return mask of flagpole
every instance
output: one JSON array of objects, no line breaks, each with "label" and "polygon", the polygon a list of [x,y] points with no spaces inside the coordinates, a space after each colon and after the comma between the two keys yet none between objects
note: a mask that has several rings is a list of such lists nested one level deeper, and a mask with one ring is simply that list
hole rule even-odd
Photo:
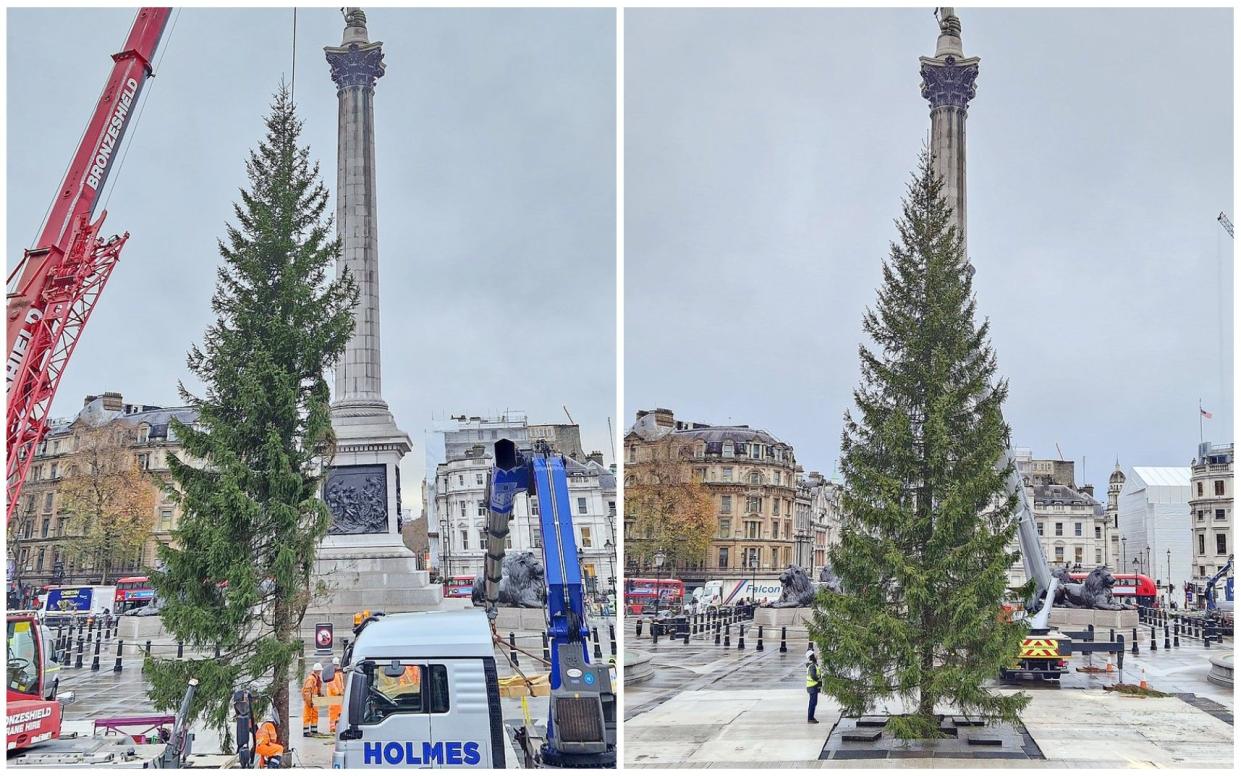
[{"label": "flagpole", "polygon": [[1200,436],[1200,447],[1203,441],[1203,412],[1201,398],[1199,401],[1199,414]]}]

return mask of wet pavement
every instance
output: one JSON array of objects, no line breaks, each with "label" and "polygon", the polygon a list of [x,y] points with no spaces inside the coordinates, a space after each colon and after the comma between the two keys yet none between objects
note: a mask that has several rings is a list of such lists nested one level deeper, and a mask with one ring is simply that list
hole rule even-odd
[{"label": "wet pavement", "polygon": [[[1126,654],[1122,670],[1101,674],[1076,670],[1087,666],[1107,668],[1108,655],[1076,656],[1060,684],[996,685],[998,692],[1026,692],[1032,699],[1022,716],[1023,730],[1008,731],[1010,750],[1024,750],[1021,759],[989,757],[974,747],[950,745],[928,753],[908,752],[898,760],[830,760],[830,767],[1166,767],[1229,768],[1233,762],[1233,699],[1231,690],[1208,682],[1209,658],[1232,650],[1232,639],[1208,649],[1182,640],[1182,646],[1150,652],[1147,644],[1139,645],[1139,655]],[[689,645],[662,637],[654,644],[647,633],[637,641],[632,620],[626,623],[626,650],[648,654],[654,673],[649,679],[625,688],[624,758],[627,767],[825,767],[833,751],[828,742],[841,719],[840,708],[828,697],[820,696],[816,725],[807,724],[804,679],[805,638],[788,641],[788,653],[779,653],[779,642],[766,639],[761,653],[749,632],[745,649],[737,650],[735,627],[731,647],[715,646],[712,638],[692,638]],[[1167,698],[1137,698],[1106,691],[1104,687],[1119,683],[1139,684],[1143,676],[1152,688],[1173,694]],[[900,704],[889,703],[874,712],[902,713]],[[1031,742],[1043,759],[1029,759]]]}]

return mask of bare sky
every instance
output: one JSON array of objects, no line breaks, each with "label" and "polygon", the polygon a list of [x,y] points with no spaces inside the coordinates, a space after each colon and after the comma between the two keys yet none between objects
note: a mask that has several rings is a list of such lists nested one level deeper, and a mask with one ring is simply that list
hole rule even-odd
[{"label": "bare sky", "polygon": [[[581,425],[583,446],[611,455],[606,424],[615,411],[615,13],[611,10],[419,10],[368,8],[370,39],[383,41],[387,71],[375,89],[384,395],[416,449],[402,464],[407,484],[421,480],[425,430],[448,415],[525,410],[533,422],[564,422],[563,404]],[[281,79],[291,75],[292,10],[183,9],[168,33],[123,168],[114,172],[106,231],[133,234],[58,391],[53,415],[76,413],[86,394],[116,389],[132,402],[177,405],[176,380],[197,388],[185,365],[185,354],[212,320],[209,303],[219,258],[215,248],[245,178],[244,159],[263,134],[262,118]],[[133,9],[8,11],[8,267],[29,247],[133,17]],[[337,99],[322,48],[340,43],[344,20],[334,8],[298,11],[296,93],[304,134],[331,190],[335,191]],[[404,489],[407,504],[417,499],[417,486]]]},{"label": "bare sky", "polygon": [[[686,420],[759,425],[792,444],[804,468],[831,474],[839,454],[841,419],[856,385],[863,310],[874,303],[901,196],[929,130],[928,106],[919,94],[918,56],[933,54],[938,27],[929,10],[828,10],[628,10],[626,14],[625,428],[637,409],[666,406]],[[983,10],[960,8],[965,53],[983,59],[968,122],[968,226],[980,315],[989,316],[1001,375],[1011,381],[1006,413],[1017,446],[1031,447],[1037,457],[1086,458],[1085,479],[1104,491],[1112,465],[1187,465],[1199,440],[1198,399],[1215,416],[1204,425],[1207,440],[1229,441],[1232,427],[1232,242],[1214,219],[1221,210],[1233,215],[1233,30],[1231,10]]]}]

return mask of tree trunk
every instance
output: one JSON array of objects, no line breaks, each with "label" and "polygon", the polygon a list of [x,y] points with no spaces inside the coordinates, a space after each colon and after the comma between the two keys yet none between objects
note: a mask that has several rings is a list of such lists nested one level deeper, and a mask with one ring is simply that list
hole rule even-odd
[{"label": "tree trunk", "polygon": [[[274,689],[272,700],[273,706],[279,714],[280,722],[278,729],[279,740],[288,753],[291,727],[291,715],[289,686],[290,680],[289,674],[290,662],[286,660],[277,660],[273,666]],[[282,590],[277,590],[274,603],[273,623],[276,637],[282,644],[288,640],[290,615],[287,602],[283,599]],[[291,762],[291,758],[285,758],[286,768]]]}]

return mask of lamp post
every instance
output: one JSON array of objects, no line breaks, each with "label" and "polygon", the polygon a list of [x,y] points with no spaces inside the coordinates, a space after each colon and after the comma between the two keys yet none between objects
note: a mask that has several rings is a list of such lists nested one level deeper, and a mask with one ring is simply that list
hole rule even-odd
[{"label": "lamp post", "polygon": [[1122,573],[1127,571],[1128,558],[1127,557],[1126,538],[1122,537]]},{"label": "lamp post", "polygon": [[1151,565],[1151,549],[1149,545],[1147,545],[1145,550],[1144,571],[1148,576],[1153,572]]},{"label": "lamp post", "polygon": [[756,574],[759,561],[757,551],[750,559],[750,563],[752,575],[751,594],[751,601],[752,603],[756,601]]},{"label": "lamp post", "polygon": [[656,617],[658,615],[662,601],[662,590],[661,581],[662,567],[666,559],[665,555],[661,550],[655,553],[653,558],[656,568],[656,589],[655,593],[656,601]]}]

